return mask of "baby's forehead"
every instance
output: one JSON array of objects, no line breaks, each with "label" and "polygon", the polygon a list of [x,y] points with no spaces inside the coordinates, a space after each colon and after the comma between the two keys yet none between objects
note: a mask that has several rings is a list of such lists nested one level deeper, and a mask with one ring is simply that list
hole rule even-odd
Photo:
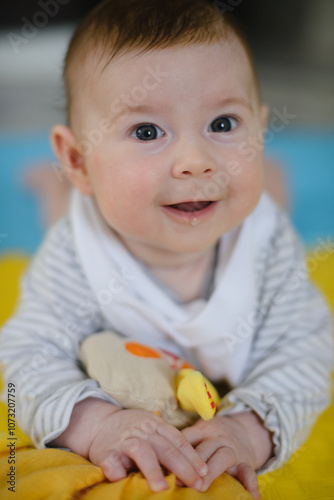
[{"label": "baby's forehead", "polygon": [[[84,60],[77,58],[76,71],[72,71],[72,84],[75,88],[75,96],[73,100],[80,100],[82,105],[87,98],[93,96],[94,91],[101,90],[107,91],[106,87],[116,81],[122,90],[122,82],[126,88],[128,72],[132,75],[138,75],[138,85],[146,76],[147,80],[151,74],[150,85],[154,85],[154,80],[158,83],[164,79],[164,64],[165,60],[173,61],[172,66],[182,67],[184,61],[190,54],[192,63],[201,66],[205,60],[208,47],[214,47],[215,60],[212,66],[212,75],[202,73],[200,77],[210,86],[215,86],[215,65],[220,65],[220,51],[228,51],[226,74],[230,72],[243,78],[248,86],[255,88],[257,94],[257,84],[252,62],[247,50],[241,40],[232,32],[228,37],[217,42],[182,45],[153,49],[149,51],[127,50],[122,51],[114,58],[110,58],[110,53],[99,46],[92,46],[86,49]],[[164,85],[168,85],[168,78],[164,81]]]}]

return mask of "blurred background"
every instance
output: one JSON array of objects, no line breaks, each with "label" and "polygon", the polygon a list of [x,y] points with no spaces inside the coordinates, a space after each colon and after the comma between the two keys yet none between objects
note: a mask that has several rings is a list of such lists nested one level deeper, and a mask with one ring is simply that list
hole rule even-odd
[{"label": "blurred background", "polygon": [[[286,192],[281,198],[287,209],[299,234],[308,248],[319,244],[319,238],[334,240],[334,0],[225,0],[217,3],[229,10],[233,10],[243,25],[253,50],[260,80],[263,99],[269,106],[273,116],[289,116],[280,132],[268,130],[265,151],[274,172],[271,182],[274,189]],[[53,123],[65,121],[65,104],[61,77],[62,63],[68,41],[76,24],[98,2],[93,0],[13,0],[0,4],[0,255],[23,253],[29,256],[34,252],[41,240],[48,224],[58,216],[57,203],[62,199],[63,183],[50,148],[48,136]]]}]

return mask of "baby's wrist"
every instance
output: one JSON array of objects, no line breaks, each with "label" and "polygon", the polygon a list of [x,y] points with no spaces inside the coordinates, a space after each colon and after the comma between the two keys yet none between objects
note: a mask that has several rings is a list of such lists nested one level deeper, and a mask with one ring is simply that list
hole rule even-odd
[{"label": "baby's wrist", "polygon": [[272,433],[265,427],[263,422],[257,414],[252,411],[247,412],[242,412],[229,415],[229,417],[243,426],[246,430],[254,452],[255,466],[256,470],[260,468],[273,456],[274,450],[274,446],[272,438]]},{"label": "baby's wrist", "polygon": [[122,409],[104,400],[96,398],[87,398],[74,406],[70,422],[66,430],[57,438],[48,445],[52,447],[63,447],[68,448],[72,451],[86,458],[89,458],[89,450],[94,440],[104,423],[105,419],[115,412]]}]

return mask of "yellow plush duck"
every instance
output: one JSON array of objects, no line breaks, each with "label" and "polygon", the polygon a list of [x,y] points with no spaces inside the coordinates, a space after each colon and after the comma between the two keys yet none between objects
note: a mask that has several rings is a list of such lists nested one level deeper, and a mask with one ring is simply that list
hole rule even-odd
[{"label": "yellow plush duck", "polygon": [[215,415],[220,399],[218,393],[214,387],[200,372],[195,370],[189,363],[169,352],[139,343],[138,341],[126,339],[117,334],[110,332],[102,332],[93,335],[85,340],[81,346],[80,358],[85,369],[90,377],[98,382],[101,388],[109,394],[125,408],[133,408],[151,410],[176,427],[181,428],[194,422],[199,416],[206,421]]},{"label": "yellow plush duck", "polygon": [[190,368],[184,368],[179,371],[176,377],[176,397],[181,408],[189,412],[197,412],[200,417],[204,420],[210,420],[215,414],[220,401],[220,398],[216,389],[200,372]]}]

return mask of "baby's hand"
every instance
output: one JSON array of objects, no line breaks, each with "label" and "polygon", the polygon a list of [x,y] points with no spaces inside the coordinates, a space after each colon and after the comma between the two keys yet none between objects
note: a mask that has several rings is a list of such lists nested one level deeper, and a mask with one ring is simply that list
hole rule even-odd
[{"label": "baby's hand", "polygon": [[262,425],[256,415],[251,413],[242,413],[224,417],[218,415],[208,421],[199,420],[192,426],[181,431],[209,467],[209,471],[204,480],[202,491],[206,490],[216,478],[225,472],[238,479],[254,498],[260,499],[258,483],[255,470],[263,465],[270,457],[272,453],[272,445],[270,433]]},{"label": "baby's hand", "polygon": [[105,475],[111,481],[116,481],[126,477],[128,469],[136,465],[144,475],[153,491],[158,491],[168,488],[168,484],[164,477],[160,464],[177,476],[185,485],[201,491],[203,484],[202,477],[209,471],[207,466],[181,432],[150,411],[130,409],[117,411],[105,416],[90,446],[88,453],[89,459],[96,465],[102,467]]}]

